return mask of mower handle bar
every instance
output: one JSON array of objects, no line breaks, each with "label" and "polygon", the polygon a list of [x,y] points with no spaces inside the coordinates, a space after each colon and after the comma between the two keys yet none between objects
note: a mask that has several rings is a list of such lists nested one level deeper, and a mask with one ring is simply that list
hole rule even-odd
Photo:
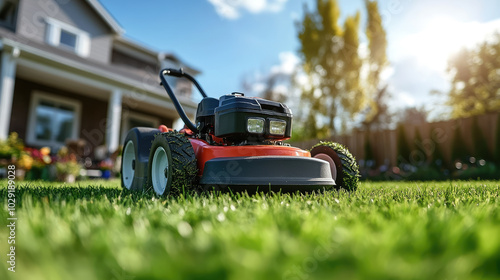
[{"label": "mower handle bar", "polygon": [[184,72],[182,68],[180,69],[165,68],[161,70],[159,76],[160,76],[161,84],[164,87],[172,101],[179,115],[189,129],[194,132],[198,132],[197,126],[190,121],[180,103],[174,93],[172,89],[165,78],[165,75],[181,78],[181,77],[185,77],[195,85],[203,97],[206,98],[207,96],[205,92],[194,78],[190,75]]}]

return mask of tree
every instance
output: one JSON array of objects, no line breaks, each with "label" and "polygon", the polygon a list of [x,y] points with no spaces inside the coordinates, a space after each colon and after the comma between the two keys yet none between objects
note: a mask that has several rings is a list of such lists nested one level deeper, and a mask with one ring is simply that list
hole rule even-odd
[{"label": "tree", "polygon": [[373,1],[365,0],[365,4],[368,15],[366,29],[366,33],[368,40],[368,48],[369,52],[368,63],[368,68],[369,72],[366,84],[368,93],[370,97],[362,125],[369,131],[373,128],[379,128],[384,124],[390,123],[392,117],[388,110],[387,99],[391,96],[387,90],[387,85],[381,85],[381,73],[388,64],[387,53],[387,44],[386,33],[382,24],[382,18],[379,11],[377,2]]},{"label": "tree", "polygon": [[362,120],[361,124],[367,131],[376,130],[387,129],[387,125],[391,123],[394,116],[390,113],[389,108],[386,101],[390,98],[390,94],[387,89],[388,85],[386,85],[381,88],[377,90],[374,95],[370,100],[365,112],[363,122]]},{"label": "tree", "polygon": [[493,41],[486,41],[482,43],[475,49],[463,49],[449,60],[448,65],[448,72],[453,76],[451,84],[451,89],[448,95],[448,103],[452,108],[452,118],[458,118],[479,115],[490,112],[500,112],[500,34],[496,33]]},{"label": "tree", "polygon": [[[367,22],[366,33],[369,43],[369,55],[366,59],[359,55],[359,31],[361,18],[359,12],[346,17],[342,25],[338,24],[340,17],[340,10],[337,0],[317,0],[315,9],[311,11],[304,5],[304,18],[297,23],[298,35],[301,46],[299,53],[303,61],[302,68],[313,84],[314,90],[304,89],[302,95],[302,101],[308,103],[310,107],[308,119],[317,118],[323,118],[324,128],[328,135],[339,131],[338,122],[344,128],[359,114],[365,112],[365,121],[367,127],[381,121],[387,112],[387,108],[381,105],[387,95],[387,88],[380,85],[380,75],[387,63],[386,49],[387,45],[385,30],[383,28],[377,2],[369,0],[365,1],[368,17]],[[369,71],[367,77],[361,77],[362,68],[366,66]]]},{"label": "tree", "polygon": [[[282,86],[290,84],[290,75],[280,72],[276,72],[274,73],[269,73],[269,75],[252,79],[251,77],[247,76],[242,79],[242,87],[245,93],[253,93],[262,97],[267,100],[271,100],[283,103],[287,102],[288,96],[285,92],[277,90]],[[262,85],[264,88],[256,90],[256,85]]]},{"label": "tree", "polygon": [[[342,31],[338,23],[340,11],[336,0],[329,1],[317,0],[316,5],[316,11],[312,12],[308,11],[307,4],[304,8],[305,12],[304,18],[299,27],[299,32],[298,36],[301,43],[300,53],[304,61],[303,66],[305,73],[313,79],[318,80],[317,90],[307,91],[302,96],[304,101],[308,101],[312,107],[309,113],[309,120],[316,114],[319,114],[328,118],[328,127],[335,132],[335,125],[334,118],[336,117],[340,92],[337,83],[340,85],[340,72],[342,65],[340,51],[342,47],[342,43],[341,39]],[[321,100],[324,102],[317,102]]]},{"label": "tree", "polygon": [[418,125],[422,124],[426,122],[428,113],[427,112],[423,106],[421,107],[407,107],[405,108],[399,113],[400,121],[401,122],[407,125]]}]

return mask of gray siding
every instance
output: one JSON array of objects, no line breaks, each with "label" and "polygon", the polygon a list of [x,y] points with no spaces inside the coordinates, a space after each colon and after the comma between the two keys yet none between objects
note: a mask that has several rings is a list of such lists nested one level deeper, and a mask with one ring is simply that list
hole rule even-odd
[{"label": "gray siding", "polygon": [[26,0],[21,0],[18,15],[18,26],[17,31],[20,35],[39,42],[45,42],[46,30],[45,18],[49,17],[71,25],[88,33],[91,38],[91,43],[89,59],[106,63],[109,63],[111,54],[112,42],[112,31],[93,9],[87,4],[85,0],[46,0],[42,1]]},{"label": "gray siding", "polygon": [[111,63],[114,65],[125,68],[138,74],[142,76],[146,74],[156,76],[159,70],[160,70],[157,64],[142,60],[136,57],[127,54],[119,50],[113,49],[112,52]]}]

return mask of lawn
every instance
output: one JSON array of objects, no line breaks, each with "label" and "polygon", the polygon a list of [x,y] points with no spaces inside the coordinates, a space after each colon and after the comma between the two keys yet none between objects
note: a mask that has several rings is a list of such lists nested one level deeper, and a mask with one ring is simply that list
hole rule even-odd
[{"label": "lawn", "polygon": [[173,198],[154,198],[150,195],[137,196],[122,191],[118,182],[88,181],[64,185],[57,183],[19,182],[17,191],[16,272],[7,271],[7,217],[7,182],[0,181],[1,212],[0,247],[1,254],[0,279],[247,279],[500,279],[500,181],[425,182],[363,182],[356,193],[331,191],[320,194],[261,194],[250,196],[243,194],[211,194]]}]

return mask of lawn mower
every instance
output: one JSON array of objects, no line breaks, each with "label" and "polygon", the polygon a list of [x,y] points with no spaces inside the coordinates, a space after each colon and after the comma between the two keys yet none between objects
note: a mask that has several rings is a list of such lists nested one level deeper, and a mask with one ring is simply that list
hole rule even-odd
[{"label": "lawn mower", "polygon": [[[356,189],[359,175],[359,168],[353,156],[343,145],[330,142],[321,142],[308,151],[293,147],[283,142],[291,137],[292,125],[292,112],[285,104],[255,97],[247,97],[242,93],[235,92],[218,98],[208,97],[196,80],[181,69],[166,68],[160,71],[161,84],[171,99],[180,117],[186,125],[178,132],[162,124],[158,129],[153,128],[137,127],[130,130],[124,140],[121,168],[121,186],[132,191],[144,191],[152,188],[157,195],[165,195],[192,188],[208,189],[212,188],[250,191],[254,190],[291,191],[313,191],[328,188],[343,188],[352,192]],[[195,119],[195,124],[191,122],[167,81],[166,76],[188,79],[195,85],[203,97],[197,108]]]}]

